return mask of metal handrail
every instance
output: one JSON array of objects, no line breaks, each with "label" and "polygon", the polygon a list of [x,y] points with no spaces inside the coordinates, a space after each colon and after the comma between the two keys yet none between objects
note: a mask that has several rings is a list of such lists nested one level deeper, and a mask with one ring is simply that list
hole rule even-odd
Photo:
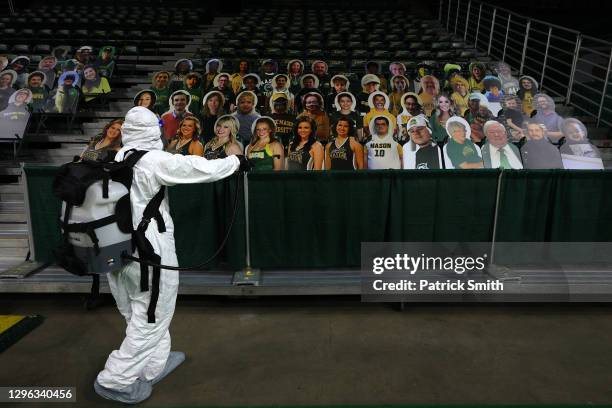
[{"label": "metal handrail", "polygon": [[[448,32],[459,36],[463,35],[464,42],[487,53],[490,57],[501,57],[502,61],[516,62],[520,76],[525,72],[541,74],[540,85],[548,92],[565,98],[565,105],[571,105],[596,118],[598,127],[601,123],[609,125],[608,121],[602,118],[603,113],[611,112],[604,105],[611,96],[608,90],[612,65],[612,42],[585,35],[576,30],[522,15],[502,7],[495,7],[476,0],[440,0],[439,22],[446,27]],[[601,61],[595,61],[585,58],[585,54],[609,58],[605,77],[599,77],[584,71],[586,63],[591,68],[605,69]],[[575,97],[580,101],[587,101],[597,109],[592,109],[588,106],[581,106],[571,100]],[[583,83],[576,81],[576,74],[589,82]],[[594,92],[596,97],[579,94],[580,92]],[[529,50],[529,45],[536,45],[536,51]],[[508,51],[509,44],[518,52]],[[559,77],[568,79],[566,83],[560,82]],[[603,83],[603,89],[596,90]],[[605,49],[611,50],[606,54]],[[460,15],[464,21],[459,20]]]}]

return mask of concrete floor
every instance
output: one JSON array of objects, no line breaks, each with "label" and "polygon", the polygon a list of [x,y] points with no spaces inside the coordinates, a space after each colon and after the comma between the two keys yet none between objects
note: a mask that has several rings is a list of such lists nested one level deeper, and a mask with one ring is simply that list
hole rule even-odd
[{"label": "concrete floor", "polygon": [[[401,313],[384,304],[363,304],[356,298],[286,298],[234,299],[203,297],[180,297],[172,327],[173,349],[187,352],[187,361],[174,373],[155,387],[153,396],[141,406],[305,404],[550,404],[555,403],[600,404],[612,402],[612,305],[502,305],[418,304]],[[110,351],[118,346],[123,337],[124,323],[109,297],[108,304],[94,311],[84,311],[79,297],[74,295],[4,295],[0,296],[0,313],[39,314],[47,316],[44,323],[0,356],[0,385],[77,386],[77,403],[65,406],[91,407],[118,406],[103,401],[93,392],[92,383]]]}]

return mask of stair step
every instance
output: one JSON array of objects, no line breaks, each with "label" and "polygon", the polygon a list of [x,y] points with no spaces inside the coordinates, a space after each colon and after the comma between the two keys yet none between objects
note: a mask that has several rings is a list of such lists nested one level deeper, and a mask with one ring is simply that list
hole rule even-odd
[{"label": "stair step", "polygon": [[11,162],[3,161],[1,162],[0,163],[0,174],[3,175],[21,175],[21,169],[20,164],[16,162]]},{"label": "stair step", "polygon": [[0,213],[8,213],[23,212],[24,210],[24,204],[23,202],[13,201],[2,201],[4,202],[0,202]]},{"label": "stair step", "polygon": [[21,193],[0,193],[0,201],[14,201],[23,202],[24,198],[24,194],[20,192]]},{"label": "stair step", "polygon": [[28,231],[26,223],[14,223],[6,224],[0,223],[0,238],[6,237],[7,238],[22,238],[22,235],[25,234],[27,235]]},{"label": "stair step", "polygon": [[27,222],[26,214],[24,212],[20,213],[15,212],[17,213],[0,213],[0,223],[23,223]]},{"label": "stair step", "polygon": [[9,184],[0,184],[0,194],[7,193],[21,193],[23,192],[23,188],[20,184],[16,183],[11,183]]},{"label": "stair step", "polygon": [[25,259],[26,256],[29,251],[29,248],[25,247],[15,248],[8,248],[0,247],[0,257],[5,258],[3,257],[7,257],[19,259]]},{"label": "stair step", "polygon": [[[9,231],[5,232],[0,231],[0,240],[7,239],[28,239],[28,233],[27,229],[23,231],[17,230],[16,230],[12,232]],[[1,225],[20,225],[18,224],[0,224]]]},{"label": "stair step", "polygon": [[27,238],[9,238],[0,236],[0,248],[27,248],[29,244]]}]

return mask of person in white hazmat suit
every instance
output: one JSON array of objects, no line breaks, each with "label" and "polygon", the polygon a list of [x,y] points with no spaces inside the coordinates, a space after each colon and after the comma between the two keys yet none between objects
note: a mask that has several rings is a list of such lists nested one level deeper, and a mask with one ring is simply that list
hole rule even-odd
[{"label": "person in white hazmat suit", "polygon": [[[99,395],[107,399],[133,404],[143,401],[151,395],[152,387],[184,361],[185,355],[181,352],[171,352],[171,339],[168,331],[174,312],[179,280],[178,271],[161,269],[159,295],[155,311],[155,323],[148,323],[147,312],[151,297],[151,289],[143,293],[140,289],[140,265],[134,261],[119,270],[108,274],[109,286],[119,310],[127,322],[126,336],[119,349],[110,354],[102,371],[98,375],[93,387]],[[129,150],[133,149],[149,151],[134,166],[130,197],[133,225],[136,229],[142,218],[145,207],[162,186],[191,183],[213,182],[229,176],[238,170],[249,170],[249,164],[245,157],[233,155],[223,159],[207,160],[198,156],[174,155],[163,151],[159,121],[154,113],[143,107],[134,107],[127,113],[122,129],[123,146],[116,156],[116,161],[122,161]],[[152,218],[145,235],[164,265],[178,266],[173,233],[174,228],[166,196],[158,208],[165,224],[165,232],[159,233],[156,220]],[[149,281],[152,274],[149,266]]]}]

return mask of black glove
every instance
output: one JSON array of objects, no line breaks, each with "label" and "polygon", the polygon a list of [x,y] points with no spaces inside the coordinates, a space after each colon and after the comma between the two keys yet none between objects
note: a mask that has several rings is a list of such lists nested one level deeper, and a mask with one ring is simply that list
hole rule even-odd
[{"label": "black glove", "polygon": [[253,167],[253,164],[243,155],[236,155],[240,162],[240,166],[239,167],[238,172],[242,172],[241,173],[250,171]]}]

